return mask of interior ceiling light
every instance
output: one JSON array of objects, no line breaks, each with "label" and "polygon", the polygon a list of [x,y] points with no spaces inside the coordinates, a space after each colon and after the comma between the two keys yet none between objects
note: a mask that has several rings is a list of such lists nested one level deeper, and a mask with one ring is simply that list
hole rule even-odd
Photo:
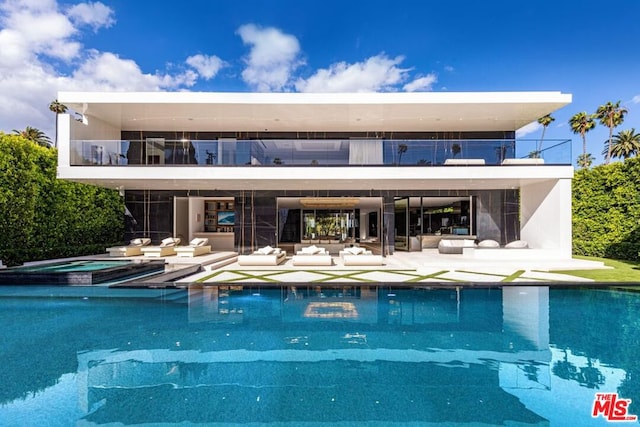
[{"label": "interior ceiling light", "polygon": [[344,197],[306,197],[300,199],[300,203],[303,207],[316,208],[353,208],[358,204],[359,200],[358,198]]}]

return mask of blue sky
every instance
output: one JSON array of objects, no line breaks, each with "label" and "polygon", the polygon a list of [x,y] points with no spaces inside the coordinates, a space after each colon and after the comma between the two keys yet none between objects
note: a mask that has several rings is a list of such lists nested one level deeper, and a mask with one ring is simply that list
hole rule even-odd
[{"label": "blue sky", "polygon": [[[186,2],[153,0],[85,2],[46,0],[0,0],[0,130],[7,132],[33,125],[53,135],[53,116],[46,108],[60,90],[324,91],[508,91],[555,90],[573,94],[573,104],[555,113],[556,121],[548,128],[545,139],[574,139],[574,159],[581,151],[581,139],[571,133],[567,123],[570,116],[580,111],[594,112],[601,103],[619,100],[630,111],[620,129],[640,128],[640,59],[638,55],[640,2],[628,0],[610,4],[589,0],[548,5],[530,1],[350,1],[251,0],[235,1],[194,0]],[[588,149],[600,163],[603,143],[608,136],[608,129],[600,125],[587,135]],[[522,138],[539,138],[542,130],[533,124],[520,132]]]}]

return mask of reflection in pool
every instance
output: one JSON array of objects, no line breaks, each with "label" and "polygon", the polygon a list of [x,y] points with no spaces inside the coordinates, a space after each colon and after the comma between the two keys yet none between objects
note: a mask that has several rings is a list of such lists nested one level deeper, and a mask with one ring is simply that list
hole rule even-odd
[{"label": "reflection in pool", "polygon": [[77,288],[0,288],[0,319],[3,325],[3,350],[0,356],[4,379],[0,399],[0,425],[182,424],[279,423],[297,425],[304,423],[398,425],[436,423],[455,425],[607,425],[603,417],[591,418],[595,392],[612,392],[633,400],[629,413],[639,414],[640,294],[622,291],[536,287],[416,289],[383,286],[340,286],[322,287],[301,285],[293,287],[262,288],[253,286],[194,286],[188,290],[145,290]]}]

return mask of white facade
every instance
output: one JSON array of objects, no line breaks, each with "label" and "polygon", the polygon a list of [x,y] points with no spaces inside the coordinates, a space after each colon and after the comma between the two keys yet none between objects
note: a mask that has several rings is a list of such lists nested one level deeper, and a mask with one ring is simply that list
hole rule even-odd
[{"label": "white facade", "polygon": [[[175,198],[201,192],[243,198],[245,193],[274,198],[274,218],[278,197],[293,193],[302,198],[332,191],[342,196],[421,197],[421,219],[427,210],[425,200],[443,196],[477,197],[475,229],[478,239],[500,236],[492,220],[508,214],[510,207],[489,207],[498,191],[519,203],[517,238],[528,241],[530,247],[564,258],[571,257],[571,180],[573,176],[570,141],[561,153],[549,143],[540,150],[540,141],[531,143],[529,150],[522,151],[514,133],[517,129],[571,102],[571,95],[555,92],[302,94],[298,93],[123,93],[61,92],[57,98],[77,115],[59,114],[59,177],[131,192],[173,191]],[[273,167],[279,157],[268,156],[271,149],[288,155],[282,167]],[[141,147],[142,158],[132,158],[133,136]],[[393,214],[393,208],[381,208],[379,218]],[[508,166],[504,158],[521,159]],[[176,165],[176,156],[182,155],[184,162]],[[324,155],[319,163],[311,156]],[[445,159],[454,159],[454,165],[445,164]]]}]

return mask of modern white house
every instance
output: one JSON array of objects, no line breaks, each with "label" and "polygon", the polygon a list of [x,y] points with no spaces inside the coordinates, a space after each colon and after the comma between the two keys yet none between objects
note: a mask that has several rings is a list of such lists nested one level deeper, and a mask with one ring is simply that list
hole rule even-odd
[{"label": "modern white house", "polygon": [[319,243],[339,246],[360,244],[385,255],[437,246],[440,239],[462,237],[477,240],[492,239],[503,245],[519,239],[550,257],[571,258],[571,140],[516,140],[515,130],[571,103],[571,95],[558,92],[326,93],[60,92],[58,98],[72,113],[58,115],[59,178],[119,189],[126,202],[129,237],[151,237],[155,242],[172,235],[187,241],[195,237],[208,237],[216,249],[247,252],[259,247]]}]

